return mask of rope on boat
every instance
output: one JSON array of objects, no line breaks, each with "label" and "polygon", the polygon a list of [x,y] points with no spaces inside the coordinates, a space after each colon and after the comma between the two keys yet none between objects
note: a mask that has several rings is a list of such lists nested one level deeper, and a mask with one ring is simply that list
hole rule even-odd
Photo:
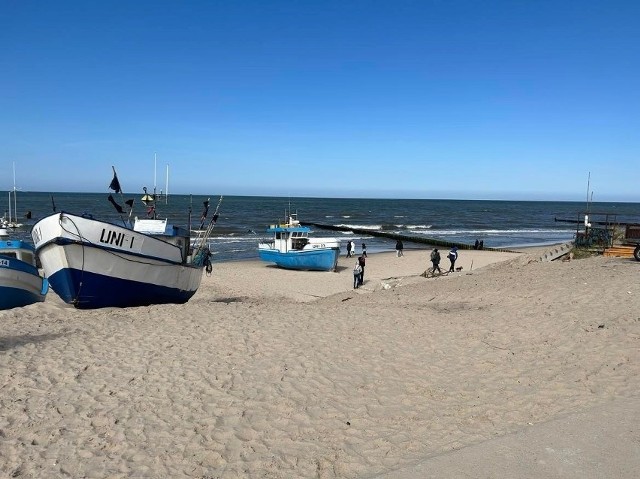
[{"label": "rope on boat", "polygon": [[212,268],[210,260],[211,254],[206,242],[206,240],[210,237],[219,216],[219,211],[223,198],[221,195],[214,213],[204,233],[199,235],[196,239],[192,260],[192,264],[196,266],[205,266],[207,274],[211,274]]}]

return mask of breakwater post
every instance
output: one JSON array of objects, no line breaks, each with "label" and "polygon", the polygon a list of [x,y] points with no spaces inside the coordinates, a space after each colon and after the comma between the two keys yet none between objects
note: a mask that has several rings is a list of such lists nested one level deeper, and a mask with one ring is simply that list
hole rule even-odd
[{"label": "breakwater post", "polygon": [[[379,237],[384,237],[395,240],[401,239],[404,242],[408,242],[448,248],[455,246],[459,249],[468,250],[474,249],[474,246],[469,244],[446,241],[432,238],[426,238],[415,236],[382,231],[368,229],[348,227],[338,226],[326,224],[310,222],[301,222],[301,225],[317,227],[325,230],[342,231],[349,231],[355,233]],[[484,250],[507,252],[513,252],[512,250],[493,248],[487,247],[483,247]]]}]

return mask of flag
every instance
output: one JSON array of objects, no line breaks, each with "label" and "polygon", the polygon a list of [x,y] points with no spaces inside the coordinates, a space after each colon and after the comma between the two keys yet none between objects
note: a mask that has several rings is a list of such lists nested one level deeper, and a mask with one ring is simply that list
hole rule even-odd
[{"label": "flag", "polygon": [[204,223],[208,214],[210,200],[209,202],[209,199],[203,202],[204,208],[201,218],[201,223],[200,228],[201,230],[204,226]]},{"label": "flag", "polygon": [[124,211],[122,207],[117,203],[111,194],[108,196],[108,200],[114,207],[118,212],[119,213],[124,213]]},{"label": "flag", "polygon": [[32,213],[29,209],[29,212],[28,210],[25,216],[26,219],[31,219],[32,217]]},{"label": "flag", "polygon": [[132,208],[134,203],[134,199],[128,199],[130,200],[126,200],[125,203],[126,204],[131,208]]},{"label": "flag", "polygon": [[120,184],[116,173],[115,168],[113,168],[114,174],[113,178],[109,186],[109,188],[115,191],[115,193],[120,193],[122,192]]}]

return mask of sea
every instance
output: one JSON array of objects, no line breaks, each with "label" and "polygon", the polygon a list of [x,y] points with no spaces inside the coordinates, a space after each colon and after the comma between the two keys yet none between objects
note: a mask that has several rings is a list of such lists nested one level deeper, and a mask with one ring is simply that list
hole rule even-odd
[{"label": "sea", "polygon": [[[640,203],[592,202],[523,201],[424,199],[300,198],[293,197],[171,195],[159,197],[156,202],[157,218],[167,218],[170,224],[194,230],[200,229],[205,202],[209,201],[205,227],[217,209],[218,217],[209,242],[214,262],[258,259],[257,243],[268,237],[265,231],[270,225],[284,221],[288,212],[295,213],[300,221],[382,232],[396,233],[418,238],[473,245],[476,240],[483,241],[485,247],[504,249],[551,245],[573,240],[577,232],[584,230],[584,214],[589,211],[590,219],[622,223],[640,223]],[[12,232],[12,236],[31,242],[30,229],[38,220],[55,212],[86,214],[101,220],[120,224],[129,218],[129,208],[125,202],[133,199],[132,217],[147,218],[147,208],[141,201],[142,194],[113,195],[113,200],[126,211],[121,215],[108,199],[110,193],[50,193],[17,191],[15,199],[11,198],[11,212],[24,226]],[[353,240],[359,253],[362,243],[366,243],[368,254],[395,250],[395,240],[368,234],[332,231],[313,227],[312,236],[340,238],[345,255],[347,240]],[[9,217],[9,195],[5,194],[4,200],[0,200],[0,210]],[[424,244],[404,241],[405,249],[429,247]]]}]

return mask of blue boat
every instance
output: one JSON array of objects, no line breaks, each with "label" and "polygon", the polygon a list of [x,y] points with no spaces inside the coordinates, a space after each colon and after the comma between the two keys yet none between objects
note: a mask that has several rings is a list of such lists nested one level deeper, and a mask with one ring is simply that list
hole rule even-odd
[{"label": "blue boat", "polygon": [[318,238],[310,237],[310,227],[301,226],[295,215],[290,215],[285,223],[270,226],[265,232],[271,235],[270,239],[259,242],[258,249],[260,259],[266,262],[273,263],[282,268],[297,270],[332,271],[336,269],[338,259],[340,251],[340,240],[335,238]]},{"label": "blue boat", "polygon": [[1,240],[0,245],[0,310],[4,310],[28,305],[44,301],[48,290],[48,280],[40,275],[36,263],[36,253],[34,247],[24,241],[16,240]]}]

